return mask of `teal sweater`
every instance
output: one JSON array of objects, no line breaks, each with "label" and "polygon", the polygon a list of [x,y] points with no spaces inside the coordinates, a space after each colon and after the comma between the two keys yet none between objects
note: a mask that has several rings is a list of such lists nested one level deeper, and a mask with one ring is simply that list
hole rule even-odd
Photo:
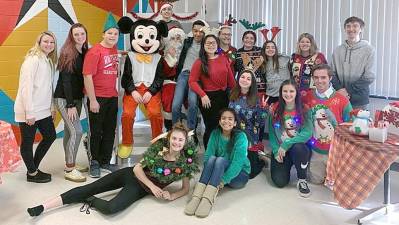
[{"label": "teal sweater", "polygon": [[230,165],[225,172],[222,178],[223,184],[228,184],[234,178],[243,170],[249,174],[251,169],[250,167],[250,163],[247,157],[248,140],[244,132],[240,131],[240,132],[236,134],[235,142],[233,145],[232,149],[228,149],[229,139],[225,138],[221,133],[220,129],[215,129],[211,134],[206,151],[204,157],[204,166],[207,162],[211,156],[222,157],[230,161]]},{"label": "teal sweater", "polygon": [[[299,143],[305,143],[311,138],[312,134],[313,127],[310,118],[310,113],[308,112],[305,116],[303,125],[299,128],[295,128],[297,133],[295,136],[288,138],[283,141],[282,139],[283,133],[285,130],[285,126],[280,124],[274,120],[272,116],[275,113],[271,113],[269,117],[269,141],[271,149],[272,149],[273,155],[277,155],[278,150],[280,146],[285,150],[288,151],[294,144]],[[285,111],[284,114],[287,118],[294,117],[296,112],[291,112]]]}]

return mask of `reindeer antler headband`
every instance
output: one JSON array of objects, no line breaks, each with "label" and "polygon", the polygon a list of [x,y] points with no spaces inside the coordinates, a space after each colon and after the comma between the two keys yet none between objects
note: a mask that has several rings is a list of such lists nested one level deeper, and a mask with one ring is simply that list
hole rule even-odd
[{"label": "reindeer antler headband", "polygon": [[[276,36],[282,29],[276,26],[274,27],[272,27],[269,31],[268,29],[264,29],[260,30],[260,31],[265,39],[267,41],[272,40],[270,41],[274,41],[274,40]],[[272,33],[272,38],[270,39],[268,39],[268,32],[271,31]]]},{"label": "reindeer antler headband", "polygon": [[259,28],[260,28],[266,25],[267,24],[265,24],[261,22],[256,22],[252,24],[248,21],[245,19],[241,19],[243,20],[239,20],[239,21],[246,29],[255,31],[256,30]]},{"label": "reindeer antler headband", "polygon": [[230,13],[228,19],[225,20],[224,23],[219,23],[220,27],[220,29],[226,27],[232,27],[232,25],[237,23],[236,19],[232,17],[232,16]]}]

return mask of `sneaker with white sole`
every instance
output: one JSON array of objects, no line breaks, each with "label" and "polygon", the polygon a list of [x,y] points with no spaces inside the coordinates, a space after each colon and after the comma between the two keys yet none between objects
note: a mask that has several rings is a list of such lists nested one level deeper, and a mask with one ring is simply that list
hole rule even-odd
[{"label": "sneaker with white sole", "polygon": [[303,179],[299,179],[297,184],[297,188],[300,196],[306,198],[310,196],[311,192],[308,186],[307,181]]},{"label": "sneaker with white sole", "polygon": [[90,166],[89,169],[89,176],[93,178],[100,178],[101,176],[101,172],[99,162],[95,160],[91,160]]},{"label": "sneaker with white sole", "polygon": [[75,164],[75,169],[82,173],[84,172],[88,172],[89,171],[89,167],[87,166],[80,166],[82,165]]},{"label": "sneaker with white sole", "polygon": [[65,171],[64,174],[65,179],[73,182],[84,182],[86,181],[86,177],[81,174],[82,173],[77,170],[78,169],[74,169],[70,171]]},{"label": "sneaker with white sole", "polygon": [[102,164],[101,163],[100,168],[103,172],[110,173],[117,171],[120,168],[117,165],[113,164]]}]

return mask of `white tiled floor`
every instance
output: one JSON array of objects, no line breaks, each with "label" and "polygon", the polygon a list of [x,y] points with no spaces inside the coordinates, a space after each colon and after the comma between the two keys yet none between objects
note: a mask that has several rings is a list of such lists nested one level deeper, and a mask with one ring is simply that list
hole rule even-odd
[{"label": "white tiled floor", "polygon": [[[180,224],[243,225],[262,225],[266,224],[281,225],[333,225],[356,224],[357,218],[364,210],[380,206],[383,199],[383,186],[381,182],[370,196],[357,210],[347,210],[335,205],[330,191],[322,186],[311,185],[312,195],[307,199],[299,197],[295,187],[295,178],[289,187],[279,189],[272,186],[268,169],[249,182],[245,188],[240,190],[233,190],[226,188],[219,194],[210,216],[204,219],[186,216],[183,212],[184,207],[189,198],[185,196],[173,202],[166,202],[148,196],[134,204],[122,212],[112,216],[105,216],[93,210],[89,216],[78,211],[82,204],[69,205],[52,211],[33,219],[26,213],[26,208],[34,206],[53,196],[57,195],[71,188],[80,185],[63,179],[64,156],[61,139],[57,139],[43,161],[40,169],[53,174],[53,182],[45,184],[26,183],[26,168],[22,165],[16,173],[2,175],[3,182],[0,186],[0,225],[67,225],[94,224],[98,225],[115,224],[175,225]],[[391,178],[392,202],[399,202],[399,172],[391,172]],[[395,212],[388,217],[381,218],[369,224],[378,225],[386,224],[399,225],[399,213]],[[82,146],[78,155],[78,162],[82,165],[87,165],[87,159]],[[136,145],[146,143],[149,135],[136,135]],[[135,151],[135,159],[139,158],[139,153],[143,151],[145,147],[138,147]],[[171,188],[176,188],[179,183],[173,184]],[[148,129],[142,129],[141,131],[150,133]],[[86,184],[94,179],[89,178]]]}]

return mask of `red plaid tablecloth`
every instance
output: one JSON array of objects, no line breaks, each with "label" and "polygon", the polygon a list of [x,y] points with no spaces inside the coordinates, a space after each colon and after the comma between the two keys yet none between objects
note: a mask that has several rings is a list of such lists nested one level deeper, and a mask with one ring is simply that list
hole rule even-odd
[{"label": "red plaid tablecloth", "polygon": [[[362,201],[366,199],[373,190],[380,180],[385,172],[389,167],[397,158],[399,154],[399,147],[389,143],[381,143],[369,141],[368,137],[355,136],[350,133],[347,126],[338,126],[335,130],[335,134],[330,148],[329,157],[327,164],[327,170],[326,185],[333,186],[334,197],[340,206],[350,209],[355,208],[360,205]],[[388,139],[391,143],[399,140],[399,135],[389,134]]]}]

